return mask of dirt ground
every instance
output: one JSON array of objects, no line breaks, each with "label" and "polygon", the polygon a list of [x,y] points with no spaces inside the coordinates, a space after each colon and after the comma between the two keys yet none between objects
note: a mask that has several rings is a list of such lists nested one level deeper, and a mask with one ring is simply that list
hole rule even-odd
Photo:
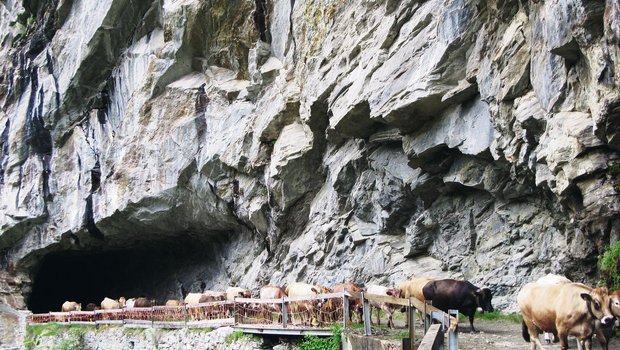
[{"label": "dirt ground", "polygon": [[[504,349],[529,350],[531,345],[522,338],[521,331],[521,325],[510,321],[497,321],[475,320],[474,324],[479,333],[469,333],[469,322],[465,320],[465,322],[459,322],[459,349],[466,350],[495,350]],[[609,349],[620,349],[620,338],[616,337],[610,341]],[[559,343],[548,345],[545,344],[541,335],[541,341],[545,347],[545,350],[560,350]],[[577,349],[575,338],[569,336],[569,348],[573,349]],[[601,348],[596,337],[593,340],[593,349],[599,349]]]},{"label": "dirt ground", "polygon": [[[478,333],[469,333],[469,322],[465,319],[461,319],[459,323],[459,333],[458,335],[459,349],[464,350],[530,350],[531,344],[525,341],[522,337],[520,324],[505,320],[491,320],[476,319],[474,324]],[[373,328],[373,334],[376,330],[376,336],[388,340],[400,349],[400,343],[398,335],[405,336],[404,320],[395,320],[396,329],[392,330],[388,330],[383,327],[381,331]],[[610,350],[620,350],[620,338],[616,337],[611,340],[609,347]],[[546,345],[542,336],[540,338],[546,350],[560,350],[559,342]],[[423,326],[416,322],[416,336],[418,343],[423,336]],[[576,341],[574,337],[569,337],[569,349],[577,349]],[[599,342],[595,336],[592,347],[594,350],[601,349]]]}]

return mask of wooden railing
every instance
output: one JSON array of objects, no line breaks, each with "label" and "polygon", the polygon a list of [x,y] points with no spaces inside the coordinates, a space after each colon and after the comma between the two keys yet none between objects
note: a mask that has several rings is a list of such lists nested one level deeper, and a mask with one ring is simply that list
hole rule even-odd
[{"label": "wooden railing", "polygon": [[346,292],[316,295],[311,297],[286,297],[279,299],[263,299],[237,298],[233,301],[225,301],[172,307],[158,306],[143,308],[66,312],[54,312],[30,315],[28,319],[30,324],[55,322],[69,324],[116,324],[173,328],[188,327],[205,327],[234,326],[248,333],[299,335],[304,334],[330,335],[334,325],[341,324],[345,331],[350,329],[349,317],[350,299],[355,298],[363,303],[363,313],[364,335],[372,336],[371,311],[371,303],[379,304],[383,303],[406,308],[409,337],[404,343],[403,350],[411,350],[416,342],[415,331],[415,310],[421,312],[424,316],[425,335],[419,350],[444,349],[444,335],[448,332],[448,350],[458,349],[456,326],[458,322],[458,313],[452,310],[450,315],[432,306],[430,302],[424,302],[414,298],[408,299],[346,291]]}]

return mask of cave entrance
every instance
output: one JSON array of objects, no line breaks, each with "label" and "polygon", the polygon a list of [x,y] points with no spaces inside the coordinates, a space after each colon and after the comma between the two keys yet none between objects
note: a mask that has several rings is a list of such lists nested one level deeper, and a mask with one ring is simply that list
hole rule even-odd
[{"label": "cave entrance", "polygon": [[100,304],[104,297],[117,298],[123,296],[127,298],[142,296],[164,302],[168,299],[181,299],[185,292],[197,284],[204,288],[210,278],[218,275],[221,264],[216,261],[221,254],[216,254],[221,244],[212,240],[208,242],[189,237],[176,237],[157,241],[137,242],[125,248],[103,248],[87,251],[58,251],[49,253],[42,259],[32,278],[32,292],[28,299],[28,308],[35,313],[43,313],[51,311],[60,311],[62,303],[67,300],[81,302],[83,309],[89,303]]}]

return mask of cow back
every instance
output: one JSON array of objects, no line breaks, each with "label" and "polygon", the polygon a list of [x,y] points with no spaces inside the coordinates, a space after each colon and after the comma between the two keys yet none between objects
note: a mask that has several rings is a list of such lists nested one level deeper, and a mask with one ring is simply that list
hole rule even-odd
[{"label": "cow back", "polygon": [[[451,279],[445,279],[443,280],[437,280],[428,282],[423,288],[423,295],[425,299],[432,301],[432,305],[446,312],[450,309],[455,309],[460,311],[466,315],[474,314],[477,308],[484,305],[479,305],[479,298],[477,293],[480,289],[468,281],[464,281]],[[484,289],[483,302],[490,304],[490,290]],[[492,309],[487,311],[492,311]]]},{"label": "cow back", "polygon": [[286,292],[289,297],[313,296],[319,293],[319,288],[313,285],[297,282],[289,284],[286,288]]},{"label": "cow back", "polygon": [[286,292],[282,287],[278,286],[270,285],[269,285],[261,287],[259,295],[260,299],[279,299],[283,297],[287,296]]}]

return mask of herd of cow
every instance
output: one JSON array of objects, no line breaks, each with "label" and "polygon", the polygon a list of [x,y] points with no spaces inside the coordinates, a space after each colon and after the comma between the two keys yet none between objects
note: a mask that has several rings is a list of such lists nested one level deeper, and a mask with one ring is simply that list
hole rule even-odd
[{"label": "herd of cow", "polygon": [[[591,339],[595,333],[603,349],[607,350],[609,339],[613,331],[616,318],[620,318],[620,291],[610,292],[605,288],[592,288],[580,283],[574,283],[564,277],[550,274],[524,286],[518,294],[517,302],[523,317],[522,326],[523,336],[526,341],[531,343],[531,349],[536,350],[537,346],[543,348],[538,336],[546,331],[545,338],[549,343],[551,334],[554,342],[560,341],[561,350],[568,349],[567,336],[571,335],[576,337],[580,349],[591,349]],[[475,312],[494,311],[491,301],[492,295],[488,288],[479,288],[467,281],[449,279],[437,280],[426,278],[415,278],[402,283],[396,289],[377,285],[369,285],[363,288],[352,283],[341,283],[330,288],[295,282],[283,287],[272,285],[263,286],[255,294],[261,299],[280,299],[284,297],[310,297],[322,294],[336,293],[345,291],[360,292],[376,295],[432,301],[432,305],[446,312],[450,309],[456,309],[469,318],[470,330],[476,332],[473,324]],[[233,301],[236,297],[249,298],[254,294],[251,290],[230,286],[225,292],[212,291],[208,290],[201,293],[190,293],[182,300],[167,300],[165,306],[195,305],[203,303],[228,300]],[[341,299],[326,299],[291,302],[291,315],[300,315],[302,324],[310,324],[314,321],[312,310],[332,310],[342,304]],[[106,297],[99,306],[91,303],[86,306],[86,310],[95,310],[128,309],[153,306],[158,303],[145,297],[114,300]],[[383,310],[387,316],[389,327],[394,327],[393,316],[396,307],[392,304],[371,302],[371,306],[377,310],[377,323],[379,323],[379,310]],[[363,308],[362,301],[352,296],[349,300],[349,318],[355,313],[361,323]],[[81,305],[75,302],[66,301],[61,307],[64,312],[81,310]],[[279,303],[255,305],[269,305],[270,312],[281,312]]]}]

